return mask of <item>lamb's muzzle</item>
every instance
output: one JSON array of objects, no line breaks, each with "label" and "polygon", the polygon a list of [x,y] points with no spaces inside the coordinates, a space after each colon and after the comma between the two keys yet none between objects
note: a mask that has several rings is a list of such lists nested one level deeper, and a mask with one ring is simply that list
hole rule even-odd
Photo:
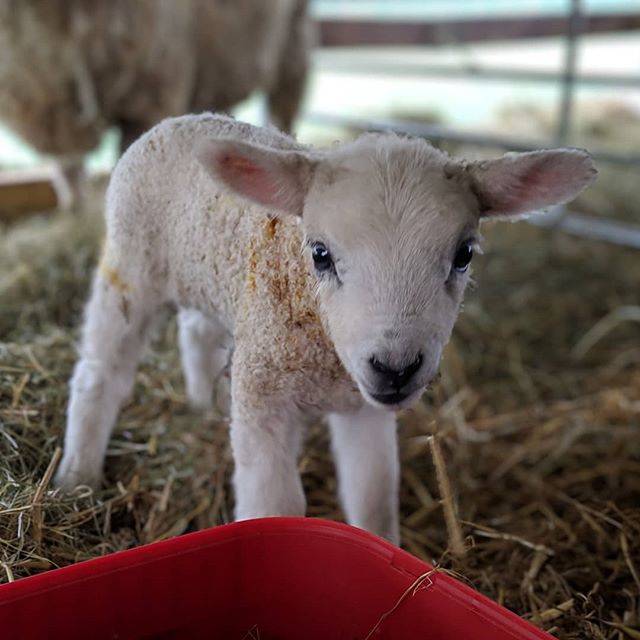
[{"label": "lamb's muzzle", "polygon": [[377,356],[372,356],[369,361],[375,382],[374,390],[369,391],[369,395],[377,402],[384,405],[399,405],[417,390],[412,382],[415,375],[420,369],[424,360],[422,353],[418,353],[416,357],[410,362],[398,369],[383,363]]},{"label": "lamb's muzzle", "polygon": [[371,134],[326,151],[309,148],[272,129],[260,129],[222,117],[206,114],[163,121],[131,147],[115,168],[107,196],[107,245],[87,309],[80,356],[72,380],[64,456],[56,481],[65,487],[98,482],[108,440],[121,402],[129,395],[149,324],[162,306],[171,303],[180,307],[180,341],[190,402],[200,407],[211,404],[213,386],[233,347],[231,370],[231,441],[235,463],[236,516],[241,519],[264,516],[305,514],[305,499],[297,468],[303,409],[328,416],[345,512],[350,522],[398,542],[398,461],[394,411],[417,401],[438,370],[441,355],[458,314],[481,219],[519,215],[571,199],[592,182],[596,172],[586,151],[554,150],[512,155],[481,163],[456,162],[423,140]]}]

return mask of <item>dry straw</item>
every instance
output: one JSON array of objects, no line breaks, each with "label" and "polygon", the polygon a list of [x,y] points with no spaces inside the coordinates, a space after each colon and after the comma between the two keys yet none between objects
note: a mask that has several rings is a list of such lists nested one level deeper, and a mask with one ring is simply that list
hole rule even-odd
[{"label": "dry straw", "polygon": [[440,445],[436,436],[431,436],[428,440],[430,447],[441,497],[441,503],[443,508],[449,539],[449,549],[454,556],[461,556],[465,554],[466,550],[454,499],[446,467]]},{"label": "dry straw", "polygon": [[406,589],[390,609],[383,613],[365,637],[364,640],[370,640],[379,629],[386,619],[394,613],[403,603],[408,597],[414,597],[420,590],[429,588],[432,584],[431,577],[437,570],[433,569],[416,578],[412,584]]}]

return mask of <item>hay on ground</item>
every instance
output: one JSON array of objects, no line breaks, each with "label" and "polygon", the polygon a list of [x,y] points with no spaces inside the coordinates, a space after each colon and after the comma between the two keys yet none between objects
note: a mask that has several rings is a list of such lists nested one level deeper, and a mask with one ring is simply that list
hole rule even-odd
[{"label": "hay on ground", "polygon": [[[441,379],[423,403],[401,416],[403,546],[415,555],[448,570],[492,598],[564,639],[639,637],[640,584],[640,323],[617,321],[584,349],[575,347],[601,319],[619,308],[638,306],[639,254],[522,225],[497,225],[486,230],[487,252],[476,262],[477,289],[471,290],[444,362]],[[0,582],[230,521],[233,507],[229,484],[231,466],[225,418],[192,414],[186,406],[172,320],[161,329],[138,374],[134,396],[122,413],[109,447],[104,488],[92,495],[83,490],[67,495],[50,489],[49,480],[63,431],[68,379],[73,365],[81,312],[100,242],[98,205],[85,216],[30,220],[3,230],[0,247]],[[311,516],[341,519],[326,432],[322,425],[312,425],[300,464]],[[466,554],[452,554],[429,445],[435,425],[455,500]]]}]

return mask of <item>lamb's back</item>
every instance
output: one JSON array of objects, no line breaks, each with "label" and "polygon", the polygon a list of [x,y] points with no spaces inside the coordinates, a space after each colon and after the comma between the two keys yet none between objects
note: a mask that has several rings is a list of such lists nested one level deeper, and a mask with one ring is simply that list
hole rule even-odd
[{"label": "lamb's back", "polygon": [[[292,138],[274,129],[257,127],[217,114],[201,114],[168,119],[157,125],[130,147],[116,166],[108,189],[106,214],[109,252],[116,262],[126,262],[154,283],[161,283],[166,290],[163,295],[176,304],[222,314],[228,323],[232,323],[245,285],[248,251],[253,238],[269,218],[270,212],[235,195],[211,177],[198,158],[198,147],[208,138],[231,138],[278,149],[306,149]],[[300,232],[296,221],[284,219],[281,226],[282,232],[292,237],[299,244]]]}]

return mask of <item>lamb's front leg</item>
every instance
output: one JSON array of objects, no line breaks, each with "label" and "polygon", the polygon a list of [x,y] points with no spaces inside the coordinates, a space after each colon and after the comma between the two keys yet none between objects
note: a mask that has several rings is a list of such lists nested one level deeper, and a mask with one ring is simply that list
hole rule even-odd
[{"label": "lamb's front leg", "polygon": [[343,414],[330,414],[328,418],[332,437],[332,446],[339,476],[341,500],[349,523],[372,532],[391,541],[395,544],[399,543],[398,505],[399,491],[399,465],[395,414],[364,405],[358,412]]},{"label": "lamb's front leg", "polygon": [[234,360],[232,375],[232,403],[231,442],[235,465],[234,482],[236,505],[236,520],[242,520],[271,516],[304,516],[306,507],[305,497],[297,467],[297,461],[301,438],[301,422],[299,412],[287,397],[266,397],[238,371],[238,361]]}]

